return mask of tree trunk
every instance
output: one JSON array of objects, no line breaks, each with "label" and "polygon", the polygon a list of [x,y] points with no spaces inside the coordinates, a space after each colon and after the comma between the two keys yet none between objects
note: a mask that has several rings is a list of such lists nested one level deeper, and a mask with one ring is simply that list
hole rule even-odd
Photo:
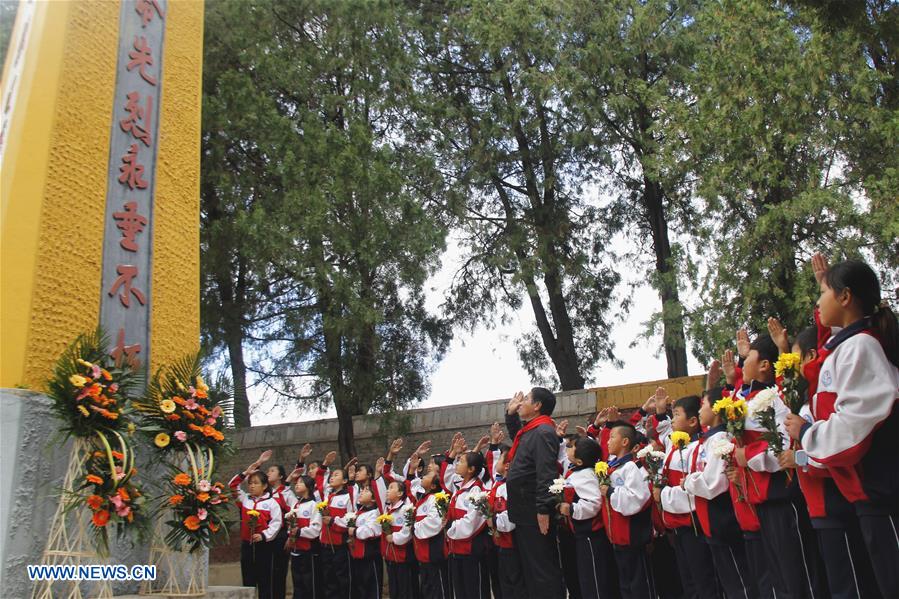
[{"label": "tree trunk", "polygon": [[340,457],[344,464],[357,455],[355,447],[353,421],[353,415],[351,410],[344,406],[342,402],[335,402],[337,412],[338,424],[338,445]]},{"label": "tree trunk", "polygon": [[664,197],[660,184],[644,176],[643,201],[648,223],[652,233],[658,283],[657,287],[662,304],[663,340],[667,362],[667,373],[669,378],[687,376],[688,372],[685,336],[683,322],[683,306],[679,298],[676,273],[672,263],[672,253],[668,233],[667,222],[664,211]]},{"label": "tree trunk", "polygon": [[227,341],[233,386],[233,405],[234,421],[236,428],[245,428],[251,425],[246,383],[246,368],[244,360],[242,345],[243,337],[241,327],[230,324],[230,317],[227,321],[225,334]]}]

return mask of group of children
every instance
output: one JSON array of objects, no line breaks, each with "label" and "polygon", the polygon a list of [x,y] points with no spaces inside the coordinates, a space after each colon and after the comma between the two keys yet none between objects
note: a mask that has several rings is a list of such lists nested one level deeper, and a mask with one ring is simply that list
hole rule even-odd
[{"label": "group of children", "polygon": [[[737,355],[729,351],[711,365],[703,394],[671,400],[662,387],[626,420],[613,408],[604,409],[589,426],[569,435],[566,421],[557,425],[559,478],[551,489],[558,499],[555,533],[568,596],[587,599],[672,597],[783,598],[899,598],[899,410],[899,333],[895,316],[881,299],[878,278],[866,264],[850,260],[829,267],[819,254],[812,262],[822,292],[814,312],[816,324],[791,338],[775,319],[769,320],[768,333],[751,340],[745,330],[737,331]],[[400,470],[393,464],[404,443],[398,439],[374,468],[354,461],[335,469],[333,452],[320,462],[306,463],[312,448],[305,446],[291,475],[277,465],[260,472],[267,453],[230,482],[235,490],[245,478],[248,491],[240,491],[243,583],[258,587],[260,598],[283,598],[288,564],[293,576],[294,598],[380,598],[385,568],[391,599],[556,597],[549,589],[524,588],[519,554],[528,548],[515,546],[504,480],[509,455],[500,426],[495,423],[471,451],[458,433],[446,452],[430,455],[430,441],[418,447]],[[783,380],[774,369],[781,354],[799,354],[803,403],[795,407],[783,398]],[[729,420],[727,406],[746,417]]]}]

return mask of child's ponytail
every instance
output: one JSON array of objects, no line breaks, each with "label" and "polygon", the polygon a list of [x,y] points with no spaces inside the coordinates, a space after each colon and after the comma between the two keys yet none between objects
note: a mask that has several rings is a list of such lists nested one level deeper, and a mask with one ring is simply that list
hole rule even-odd
[{"label": "child's ponytail", "polygon": [[894,366],[899,367],[899,327],[896,316],[886,302],[882,300],[880,283],[873,269],[864,262],[856,260],[847,260],[835,264],[828,268],[826,275],[826,284],[838,295],[847,287],[865,316],[870,318],[872,327],[877,335],[887,358]]}]

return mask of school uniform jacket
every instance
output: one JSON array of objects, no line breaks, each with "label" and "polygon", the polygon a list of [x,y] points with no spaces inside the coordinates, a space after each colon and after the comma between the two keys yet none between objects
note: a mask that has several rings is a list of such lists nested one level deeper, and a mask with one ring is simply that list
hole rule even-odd
[{"label": "school uniform jacket", "polygon": [[[242,541],[250,542],[254,533],[261,533],[265,541],[271,541],[280,531],[282,523],[282,513],[277,501],[272,497],[270,493],[266,493],[260,497],[252,497],[239,487],[244,478],[240,472],[230,480],[229,487],[237,492],[241,518],[241,526],[240,533]],[[250,517],[248,513],[251,509],[259,512],[256,523],[255,530],[250,530]]]},{"label": "school uniform jacket", "polygon": [[281,485],[272,491],[272,496],[278,503],[282,511],[282,515],[287,513],[297,501],[297,499],[293,491],[288,487],[284,485]]},{"label": "school uniform jacket", "polygon": [[664,443],[666,456],[663,467],[663,474],[667,480],[667,485],[661,491],[660,501],[662,509],[662,521],[669,530],[692,525],[692,513],[696,510],[695,498],[680,486],[681,481],[691,472],[693,453],[698,450],[699,442],[699,435],[694,435],[691,441],[684,449],[680,450],[673,446],[670,439],[671,423],[666,414],[658,417],[657,431],[659,439]]},{"label": "school uniform jacket", "polygon": [[[751,417],[747,416],[742,437],[748,469],[747,474],[747,482],[745,494],[751,504],[756,505],[766,501],[785,500],[790,498],[790,491],[786,474],[780,467],[778,460],[771,450],[767,441],[762,437],[767,431]],[[776,399],[774,403],[775,417],[782,440],[782,446],[787,449],[790,445],[790,441],[783,424],[789,410],[782,400]],[[757,395],[766,388],[776,388],[775,384],[767,385],[753,380],[748,386],[744,386],[736,396],[745,398],[750,409]]]},{"label": "school uniform jacket", "polygon": [[803,426],[800,442],[810,458],[828,468],[841,492],[849,501],[855,503],[864,501],[891,509],[899,498],[899,423],[897,404],[899,397],[899,372],[886,357],[880,344],[869,328],[869,319],[865,318],[845,328],[831,338],[822,349],[824,357],[811,407],[816,422]]},{"label": "school uniform jacket", "polygon": [[345,488],[338,491],[330,493],[327,500],[328,504],[327,512],[331,519],[330,524],[323,526],[320,537],[321,544],[333,546],[345,545],[347,540],[346,529],[347,529],[346,514],[353,511],[353,501],[349,491]]},{"label": "school uniform jacket", "polygon": [[322,516],[316,508],[316,503],[314,499],[296,501],[286,517],[288,522],[293,522],[290,535],[292,552],[308,551],[318,545],[318,540],[321,534],[322,524]]},{"label": "school uniform jacket", "polygon": [[[382,535],[381,544],[381,553],[387,561],[394,563],[407,563],[413,561],[413,546],[411,542],[413,537],[414,511],[414,505],[408,498],[387,506],[385,513],[393,516],[391,537],[393,542],[387,542],[387,535]],[[413,522],[407,522],[410,517]]]},{"label": "school uniform jacket", "polygon": [[481,480],[476,478],[462,483],[451,499],[448,510],[448,525],[446,533],[448,552],[453,555],[466,555],[477,554],[485,550],[484,543],[479,543],[479,536],[485,532],[487,524],[486,519],[468,499],[473,489],[477,489],[481,494],[485,493]]},{"label": "school uniform jacket", "polygon": [[651,541],[652,526],[651,515],[652,495],[645,471],[634,462],[632,453],[609,462],[609,473],[610,483],[606,499],[602,505],[603,517],[607,536],[613,545],[633,547],[643,547]]},{"label": "school uniform jacket", "polygon": [[427,493],[416,504],[414,531],[414,549],[416,559],[422,563],[431,563],[444,561],[446,556],[444,552],[444,536],[442,530],[442,518],[439,513],[433,494]]},{"label": "school uniform jacket", "polygon": [[602,499],[600,492],[599,482],[592,467],[583,466],[574,468],[566,474],[563,495],[564,502],[571,505],[570,515],[568,519],[571,530],[578,536],[584,536],[603,529],[603,521],[601,513]]},{"label": "school uniform jacket", "polygon": [[350,556],[354,559],[367,559],[379,555],[382,529],[377,520],[380,512],[375,504],[367,507],[360,507],[356,513],[355,532],[354,537],[349,544]]},{"label": "school uniform jacket", "polygon": [[732,544],[738,542],[741,537],[741,531],[729,491],[730,484],[726,474],[727,461],[711,452],[710,448],[721,440],[731,441],[724,424],[708,429],[701,437],[700,444],[693,456],[692,471],[685,479],[684,484],[685,490],[694,496],[697,516],[706,537],[715,544]]},{"label": "school uniform jacket", "polygon": [[491,490],[489,496],[490,505],[495,518],[495,528],[493,538],[494,544],[498,547],[509,549],[513,548],[514,544],[512,532],[515,528],[515,524],[509,519],[507,508],[507,495],[505,482],[503,477],[498,477],[494,486]]}]

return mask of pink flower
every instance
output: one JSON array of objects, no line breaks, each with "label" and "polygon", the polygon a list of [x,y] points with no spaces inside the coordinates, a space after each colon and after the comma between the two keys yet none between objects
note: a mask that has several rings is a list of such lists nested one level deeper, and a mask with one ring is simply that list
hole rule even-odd
[{"label": "pink flower", "polygon": [[125,507],[126,507],[121,497],[117,494],[116,494],[109,497],[110,502],[114,505],[117,511]]},{"label": "pink flower", "polygon": [[116,470],[116,480],[122,480],[125,476],[125,474],[120,466],[117,466],[115,470]]},{"label": "pink flower", "polygon": [[215,505],[219,504],[221,503],[221,499],[217,497],[215,497],[209,501],[210,504]]},{"label": "pink flower", "polygon": [[211,484],[206,480],[201,480],[198,484],[198,489],[202,492],[209,492],[211,488]]},{"label": "pink flower", "polygon": [[184,407],[189,410],[196,410],[199,406],[193,398],[189,398],[185,403]]},{"label": "pink flower", "polygon": [[201,520],[205,520],[207,517],[207,510],[202,508],[200,508],[197,513],[198,518]]},{"label": "pink flower", "polygon": [[101,375],[101,370],[98,365],[93,365],[91,370],[92,374],[93,379],[98,379]]},{"label": "pink flower", "polygon": [[217,418],[221,417],[223,412],[221,407],[217,405],[212,408],[212,409],[211,413],[213,418]]},{"label": "pink flower", "polygon": [[117,515],[124,518],[128,516],[131,512],[131,507],[130,507],[126,505],[116,509],[116,511]]},{"label": "pink flower", "polygon": [[108,392],[112,394],[112,393],[116,393],[119,387],[120,386],[116,383],[112,383],[108,388]]},{"label": "pink flower", "polygon": [[183,442],[187,439],[187,434],[183,431],[178,430],[174,434],[175,438],[179,441]]},{"label": "pink flower", "polygon": [[216,423],[216,419],[214,418],[207,418],[206,423],[206,424],[214,426]]}]

